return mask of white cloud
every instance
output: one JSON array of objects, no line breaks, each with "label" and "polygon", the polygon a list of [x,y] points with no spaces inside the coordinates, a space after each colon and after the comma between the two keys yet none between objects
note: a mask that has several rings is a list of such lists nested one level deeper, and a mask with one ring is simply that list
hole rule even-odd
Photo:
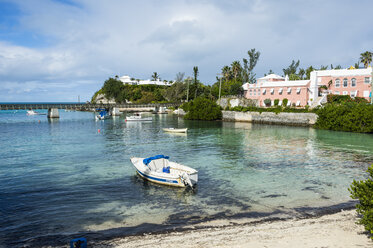
[{"label": "white cloud", "polygon": [[[373,39],[369,9],[373,8],[373,3],[366,1],[357,3],[349,1],[294,1],[257,0],[251,1],[196,1],[192,0],[176,1],[118,1],[78,0],[68,5],[50,0],[20,1],[16,1],[21,10],[18,32],[28,32],[42,40],[40,46],[28,46],[26,41],[21,44],[11,39],[0,38],[0,92],[5,89],[18,97],[22,96],[32,98],[32,94],[46,89],[51,92],[60,90],[63,84],[69,85],[60,97],[81,92],[88,100],[93,93],[101,87],[105,79],[111,76],[127,74],[137,78],[149,78],[154,71],[158,72],[162,78],[172,80],[177,72],[181,71],[191,75],[193,66],[199,66],[201,80],[207,83],[213,83],[216,75],[223,66],[247,56],[247,51],[253,47],[262,52],[255,72],[260,76],[272,69],[279,73],[294,59],[301,59],[301,66],[339,64],[346,66],[356,62],[361,52],[372,49]],[[87,87],[82,87],[81,81],[89,82]],[[15,87],[23,88],[26,90],[15,91]],[[10,97],[0,93],[0,98]],[[11,82],[12,86],[4,82]]]}]

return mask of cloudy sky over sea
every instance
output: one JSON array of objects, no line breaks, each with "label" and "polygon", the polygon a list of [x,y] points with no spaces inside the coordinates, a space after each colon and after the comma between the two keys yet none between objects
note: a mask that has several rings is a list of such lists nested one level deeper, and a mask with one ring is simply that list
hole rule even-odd
[{"label": "cloudy sky over sea", "polygon": [[282,69],[288,66],[293,59],[301,61],[301,67],[337,64],[347,67],[358,62],[361,53],[368,50],[373,52],[373,1],[369,0],[246,0],[223,0],[219,1],[197,0],[159,0],[155,1],[97,0],[0,0],[0,102],[19,101],[77,101],[79,95],[82,101],[89,100],[95,91],[99,89],[107,78],[116,76],[129,75],[134,78],[149,79],[154,72],[158,73],[162,79],[174,80],[176,73],[181,72],[191,76],[193,72],[193,66],[199,66],[199,79],[206,84],[212,84],[223,66],[248,57],[247,51],[254,47],[262,53],[255,69],[258,78],[271,69],[276,73],[282,75]]}]

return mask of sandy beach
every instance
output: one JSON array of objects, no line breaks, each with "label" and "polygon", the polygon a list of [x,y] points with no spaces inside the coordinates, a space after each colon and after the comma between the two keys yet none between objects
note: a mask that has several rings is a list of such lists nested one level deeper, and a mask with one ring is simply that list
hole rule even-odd
[{"label": "sandy beach", "polygon": [[204,227],[200,226],[194,226],[195,230],[191,230],[180,232],[174,232],[158,234],[145,234],[141,236],[130,236],[96,243],[91,247],[127,247],[171,247],[176,245],[183,247],[291,247],[373,247],[373,243],[365,232],[363,227],[355,223],[357,219],[356,210],[349,210],[319,217],[303,219],[293,219],[255,223],[246,223],[241,220],[236,221],[219,221],[208,223],[203,223]]}]

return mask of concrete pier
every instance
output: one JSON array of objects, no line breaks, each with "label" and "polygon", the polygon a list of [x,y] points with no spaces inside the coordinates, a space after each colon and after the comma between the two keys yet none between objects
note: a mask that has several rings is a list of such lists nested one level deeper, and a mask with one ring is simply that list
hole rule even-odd
[{"label": "concrete pier", "polygon": [[111,112],[112,116],[119,116],[121,114],[119,108],[118,107],[114,107],[112,110],[112,114]]},{"label": "concrete pier", "polygon": [[59,118],[59,113],[57,108],[49,108],[48,111],[48,113],[47,117],[50,118]]}]

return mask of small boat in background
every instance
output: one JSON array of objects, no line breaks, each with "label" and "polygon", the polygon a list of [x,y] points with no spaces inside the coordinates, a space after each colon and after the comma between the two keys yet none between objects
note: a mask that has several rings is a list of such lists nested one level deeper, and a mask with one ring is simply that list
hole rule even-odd
[{"label": "small boat in background", "polygon": [[182,187],[187,187],[189,186],[193,188],[197,184],[198,178],[198,171],[194,169],[184,165],[169,161],[169,157],[162,155],[157,155],[153,157],[145,158],[133,157],[130,159],[136,169],[138,174],[143,178],[152,182],[171,186]]},{"label": "small boat in background", "polygon": [[33,110],[27,110],[27,115],[37,115],[38,113]]},{"label": "small boat in background", "polygon": [[100,111],[98,115],[95,116],[95,120],[97,121],[100,120],[104,120],[109,118],[110,116],[108,112],[104,109],[99,109],[96,111]]},{"label": "small boat in background", "polygon": [[143,117],[142,118],[141,113],[136,113],[132,116],[130,116],[126,117],[125,121],[152,121],[152,117]]},{"label": "small boat in background", "polygon": [[189,128],[163,128],[164,133],[165,132],[180,133],[186,133],[188,129]]}]

